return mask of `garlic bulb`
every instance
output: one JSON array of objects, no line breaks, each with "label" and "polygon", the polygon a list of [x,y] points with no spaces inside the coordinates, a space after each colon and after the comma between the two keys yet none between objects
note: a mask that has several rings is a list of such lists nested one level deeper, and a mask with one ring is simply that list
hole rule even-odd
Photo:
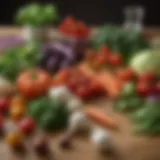
[{"label": "garlic bulb", "polygon": [[74,97],[70,100],[69,101],[67,105],[70,112],[72,113],[82,108],[83,107],[83,103],[79,98],[75,97]]},{"label": "garlic bulb", "polygon": [[49,96],[51,99],[56,100],[62,101],[66,103],[68,103],[68,101],[72,99],[73,96],[74,98],[74,95],[70,92],[68,88],[64,86],[57,86],[59,87],[54,87],[49,90]]},{"label": "garlic bulb", "polygon": [[68,132],[73,133],[73,134],[78,132],[87,131],[89,130],[90,126],[90,124],[86,116],[83,112],[79,111],[75,111],[77,112],[74,112],[71,116],[69,120],[69,125]]},{"label": "garlic bulb", "polygon": [[105,130],[101,128],[94,128],[91,134],[91,141],[96,144],[97,148],[101,151],[106,151],[110,148],[111,144],[111,138],[109,134],[110,133]]}]

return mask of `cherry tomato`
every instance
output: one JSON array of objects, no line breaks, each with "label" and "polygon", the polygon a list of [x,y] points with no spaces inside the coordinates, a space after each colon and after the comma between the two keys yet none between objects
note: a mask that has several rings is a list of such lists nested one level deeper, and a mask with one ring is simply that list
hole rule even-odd
[{"label": "cherry tomato", "polygon": [[110,48],[105,45],[103,45],[98,52],[98,54],[106,55],[110,55],[111,54],[111,50],[109,49]]},{"label": "cherry tomato", "polygon": [[89,29],[83,22],[79,21],[78,23],[77,21],[77,29],[76,36],[79,38],[84,38],[88,37],[89,33]]},{"label": "cherry tomato", "polygon": [[67,85],[69,89],[74,90],[76,89],[77,85],[77,80],[74,78],[72,78],[68,80]]},{"label": "cherry tomato", "polygon": [[25,134],[29,134],[33,132],[35,130],[36,126],[35,122],[32,118],[28,117],[29,118],[25,118],[20,121],[19,125],[20,131],[21,131]]},{"label": "cherry tomato", "polygon": [[151,83],[155,82],[156,78],[156,76],[152,73],[148,73],[146,74],[145,74],[141,76],[140,75],[139,81],[143,81],[141,82],[145,81]]},{"label": "cherry tomato", "polygon": [[1,98],[0,101],[0,112],[2,113],[6,113],[8,111],[10,104],[10,100],[9,99],[5,97],[6,98]]},{"label": "cherry tomato", "polygon": [[153,88],[150,84],[143,82],[139,82],[137,85],[137,91],[141,96],[145,96],[151,93],[152,91],[153,93]]},{"label": "cherry tomato", "polygon": [[75,17],[69,16],[65,18],[63,22],[63,23],[64,26],[69,25],[67,26],[72,25],[76,23],[76,20],[73,18]]},{"label": "cherry tomato", "polygon": [[90,89],[92,94],[94,94],[101,93],[103,89],[102,88],[102,87],[98,82],[94,81],[93,80],[90,84]]},{"label": "cherry tomato", "polygon": [[106,63],[108,59],[107,59],[106,55],[98,55],[96,61],[100,63],[101,64],[105,64]]},{"label": "cherry tomato", "polygon": [[84,86],[80,86],[76,89],[76,93],[80,98],[84,99],[88,99],[90,95],[89,96],[90,92],[91,91],[87,90],[88,89]]},{"label": "cherry tomato", "polygon": [[133,80],[136,76],[136,74],[132,69],[128,68],[128,69],[123,70],[118,73],[118,78],[121,80],[126,82],[129,81]]},{"label": "cherry tomato", "polygon": [[116,66],[120,66],[122,63],[122,59],[121,55],[115,54],[111,54],[109,60],[111,64],[111,65]]},{"label": "cherry tomato", "polygon": [[155,87],[156,92],[160,93],[160,82],[158,82]]}]

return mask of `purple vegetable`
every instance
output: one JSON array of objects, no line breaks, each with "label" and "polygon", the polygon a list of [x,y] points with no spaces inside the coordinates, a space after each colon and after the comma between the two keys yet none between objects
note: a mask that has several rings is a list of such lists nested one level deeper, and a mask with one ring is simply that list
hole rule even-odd
[{"label": "purple vegetable", "polygon": [[44,46],[43,53],[44,54],[42,57],[40,66],[45,69],[51,73],[53,73],[58,71],[61,69],[66,68],[78,62],[83,59],[85,50],[88,46],[89,45],[85,42],[83,41],[79,41],[75,40],[77,41],[62,41],[51,44],[47,44]]}]

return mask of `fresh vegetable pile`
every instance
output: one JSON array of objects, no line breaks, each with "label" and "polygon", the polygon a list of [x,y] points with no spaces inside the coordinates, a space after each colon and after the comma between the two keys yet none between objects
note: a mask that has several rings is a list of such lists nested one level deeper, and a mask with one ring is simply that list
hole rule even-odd
[{"label": "fresh vegetable pile", "polygon": [[106,25],[102,27],[99,34],[93,39],[95,48],[99,48],[103,45],[105,44],[115,51],[121,53],[126,63],[128,63],[128,62],[131,57],[131,55],[138,51],[143,50],[146,48],[150,47],[149,46],[146,40],[145,41],[141,33],[136,31],[124,30],[123,29],[113,25]]},{"label": "fresh vegetable pile", "polygon": [[[7,142],[13,148],[23,145],[25,137],[32,134],[37,136],[33,140],[34,151],[39,154],[44,154],[48,148],[47,140],[44,134],[48,131],[66,130],[66,134],[60,142],[60,147],[65,148],[71,147],[71,139],[76,132],[84,131],[92,129],[91,139],[102,152],[110,150],[110,140],[108,132],[100,128],[96,129],[90,123],[89,119],[99,125],[108,129],[117,129],[117,123],[111,116],[104,113],[97,108],[84,108],[86,100],[95,99],[100,96],[107,95],[107,99],[113,102],[115,110],[127,112],[137,125],[136,131],[147,134],[154,135],[160,135],[160,112],[159,108],[160,104],[160,79],[159,75],[160,61],[160,53],[158,49],[153,51],[151,50],[140,51],[149,47],[148,43],[144,39],[140,32],[127,31],[115,26],[105,26],[101,29],[101,33],[91,41],[89,40],[90,32],[90,28],[83,22],[72,17],[68,17],[63,20],[58,29],[67,40],[59,40],[49,43],[35,42],[35,40],[28,42],[22,46],[7,49],[4,53],[0,60],[0,71],[1,75],[0,84],[0,130],[3,131]],[[18,22],[21,24],[29,25],[35,28],[41,26],[45,26],[58,19],[58,15],[56,6],[48,5],[31,4],[19,10],[16,17]],[[8,120],[12,122],[11,126],[6,127]],[[43,134],[39,133],[39,130],[43,132]]]},{"label": "fresh vegetable pile", "polygon": [[123,65],[123,56],[122,58],[121,54],[111,51],[112,50],[105,45],[103,45],[98,51],[94,50],[88,50],[86,54],[86,61],[89,66],[94,70],[100,70],[109,68],[114,69],[120,67],[124,66]]},{"label": "fresh vegetable pile", "polygon": [[[160,117],[159,111],[158,107],[160,103],[159,99],[160,97],[160,81],[159,77],[152,73],[147,73],[140,76],[136,75],[132,73],[132,77],[130,71],[130,78],[127,78],[127,81],[125,81],[123,89],[121,93],[115,103],[115,108],[121,111],[126,111],[130,113],[131,113],[131,118],[136,121],[138,122],[137,125],[136,131],[146,133],[153,135],[158,134],[160,133],[160,126],[155,124],[158,124]],[[123,81],[124,80],[124,76],[121,77]]]}]

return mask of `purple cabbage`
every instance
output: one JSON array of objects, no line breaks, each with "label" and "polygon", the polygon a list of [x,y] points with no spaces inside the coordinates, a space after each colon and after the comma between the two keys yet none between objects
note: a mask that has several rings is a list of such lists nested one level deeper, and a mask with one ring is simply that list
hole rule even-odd
[{"label": "purple cabbage", "polygon": [[48,44],[45,45],[43,49],[41,61],[40,63],[41,67],[52,73],[54,73],[64,68],[70,67],[71,66],[81,61],[84,57],[84,53],[87,47],[88,47],[88,43],[85,41],[74,40],[72,41],[61,41]]}]

